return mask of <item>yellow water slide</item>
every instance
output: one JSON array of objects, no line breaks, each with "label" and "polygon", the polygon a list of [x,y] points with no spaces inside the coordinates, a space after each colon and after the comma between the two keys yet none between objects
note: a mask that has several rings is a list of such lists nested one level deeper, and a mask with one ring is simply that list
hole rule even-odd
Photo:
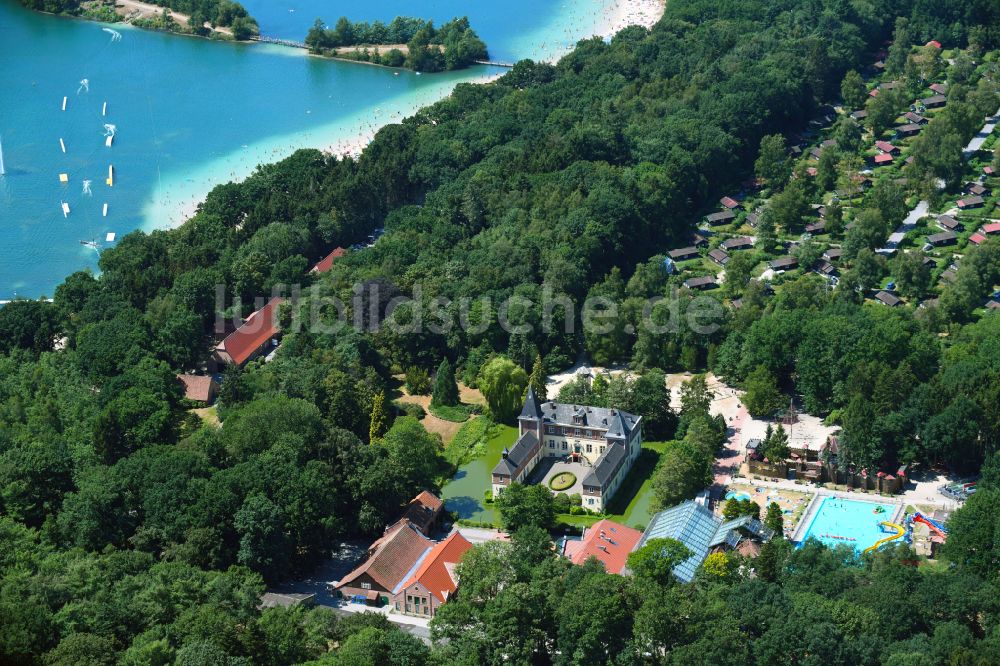
[{"label": "yellow water slide", "polygon": [[896,533],[878,541],[870,547],[865,549],[863,552],[867,553],[876,550],[885,544],[900,538],[904,535],[906,531],[904,527],[898,524],[886,521],[879,523],[883,526],[893,529]]}]

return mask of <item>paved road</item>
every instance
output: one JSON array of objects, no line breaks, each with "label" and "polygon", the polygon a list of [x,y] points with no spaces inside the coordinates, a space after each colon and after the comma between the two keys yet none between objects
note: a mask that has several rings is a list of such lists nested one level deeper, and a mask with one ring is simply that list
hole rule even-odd
[{"label": "paved road", "polygon": [[[413,624],[409,620],[420,620],[420,618],[410,618],[396,614],[380,613],[384,615],[392,622],[403,632],[413,636],[428,645],[432,644],[429,628],[423,624]],[[343,607],[320,604],[320,606],[332,612],[339,617],[348,617],[357,612],[379,612],[379,609],[349,610]]]},{"label": "paved road", "polygon": [[[929,213],[929,207],[928,202],[920,200],[890,237],[883,250],[894,251],[902,239],[902,235],[915,228],[918,221]],[[982,128],[966,147],[963,152],[963,156],[967,159],[980,150],[985,141],[997,126],[1000,121],[1000,108],[996,114],[989,118]]]},{"label": "paved road", "polygon": [[1000,119],[1000,108],[993,117],[988,119],[986,123],[976,136],[971,140],[962,153],[967,159],[976,152],[980,150],[988,137],[995,129]]}]

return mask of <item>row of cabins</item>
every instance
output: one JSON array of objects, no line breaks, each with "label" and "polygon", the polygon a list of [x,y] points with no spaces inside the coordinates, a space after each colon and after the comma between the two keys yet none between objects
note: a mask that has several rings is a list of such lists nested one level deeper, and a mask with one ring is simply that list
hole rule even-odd
[{"label": "row of cabins", "polygon": [[818,446],[805,441],[790,441],[790,455],[786,460],[772,461],[763,457],[763,442],[758,439],[750,439],[746,445],[745,461],[751,475],[794,480],[800,479],[816,483],[831,483],[888,494],[895,494],[901,491],[906,482],[907,466],[901,466],[893,472],[879,471],[873,474],[849,464],[841,464],[839,457],[839,439],[835,433]]}]

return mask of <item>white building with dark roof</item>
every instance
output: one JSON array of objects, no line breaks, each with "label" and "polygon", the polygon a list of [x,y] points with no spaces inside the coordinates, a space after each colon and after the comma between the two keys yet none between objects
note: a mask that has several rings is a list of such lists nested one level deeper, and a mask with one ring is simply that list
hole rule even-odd
[{"label": "white building with dark roof", "polygon": [[497,497],[513,482],[523,482],[543,457],[569,458],[587,465],[590,469],[582,481],[582,506],[588,510],[603,511],[641,453],[642,435],[641,417],[621,410],[553,402],[541,402],[530,387],[518,421],[520,434],[512,448],[505,449],[492,474],[493,496]]}]

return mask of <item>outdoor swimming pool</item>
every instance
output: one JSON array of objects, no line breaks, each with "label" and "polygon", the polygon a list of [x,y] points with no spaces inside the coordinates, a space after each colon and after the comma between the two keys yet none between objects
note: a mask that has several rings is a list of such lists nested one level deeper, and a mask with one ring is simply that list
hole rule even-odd
[{"label": "outdoor swimming pool", "polygon": [[[860,551],[891,535],[880,530],[880,521],[891,521],[898,507],[894,504],[842,499],[835,497],[822,498],[801,541],[814,538],[831,547],[838,545],[850,545]],[[880,506],[882,511],[876,512]]]}]

